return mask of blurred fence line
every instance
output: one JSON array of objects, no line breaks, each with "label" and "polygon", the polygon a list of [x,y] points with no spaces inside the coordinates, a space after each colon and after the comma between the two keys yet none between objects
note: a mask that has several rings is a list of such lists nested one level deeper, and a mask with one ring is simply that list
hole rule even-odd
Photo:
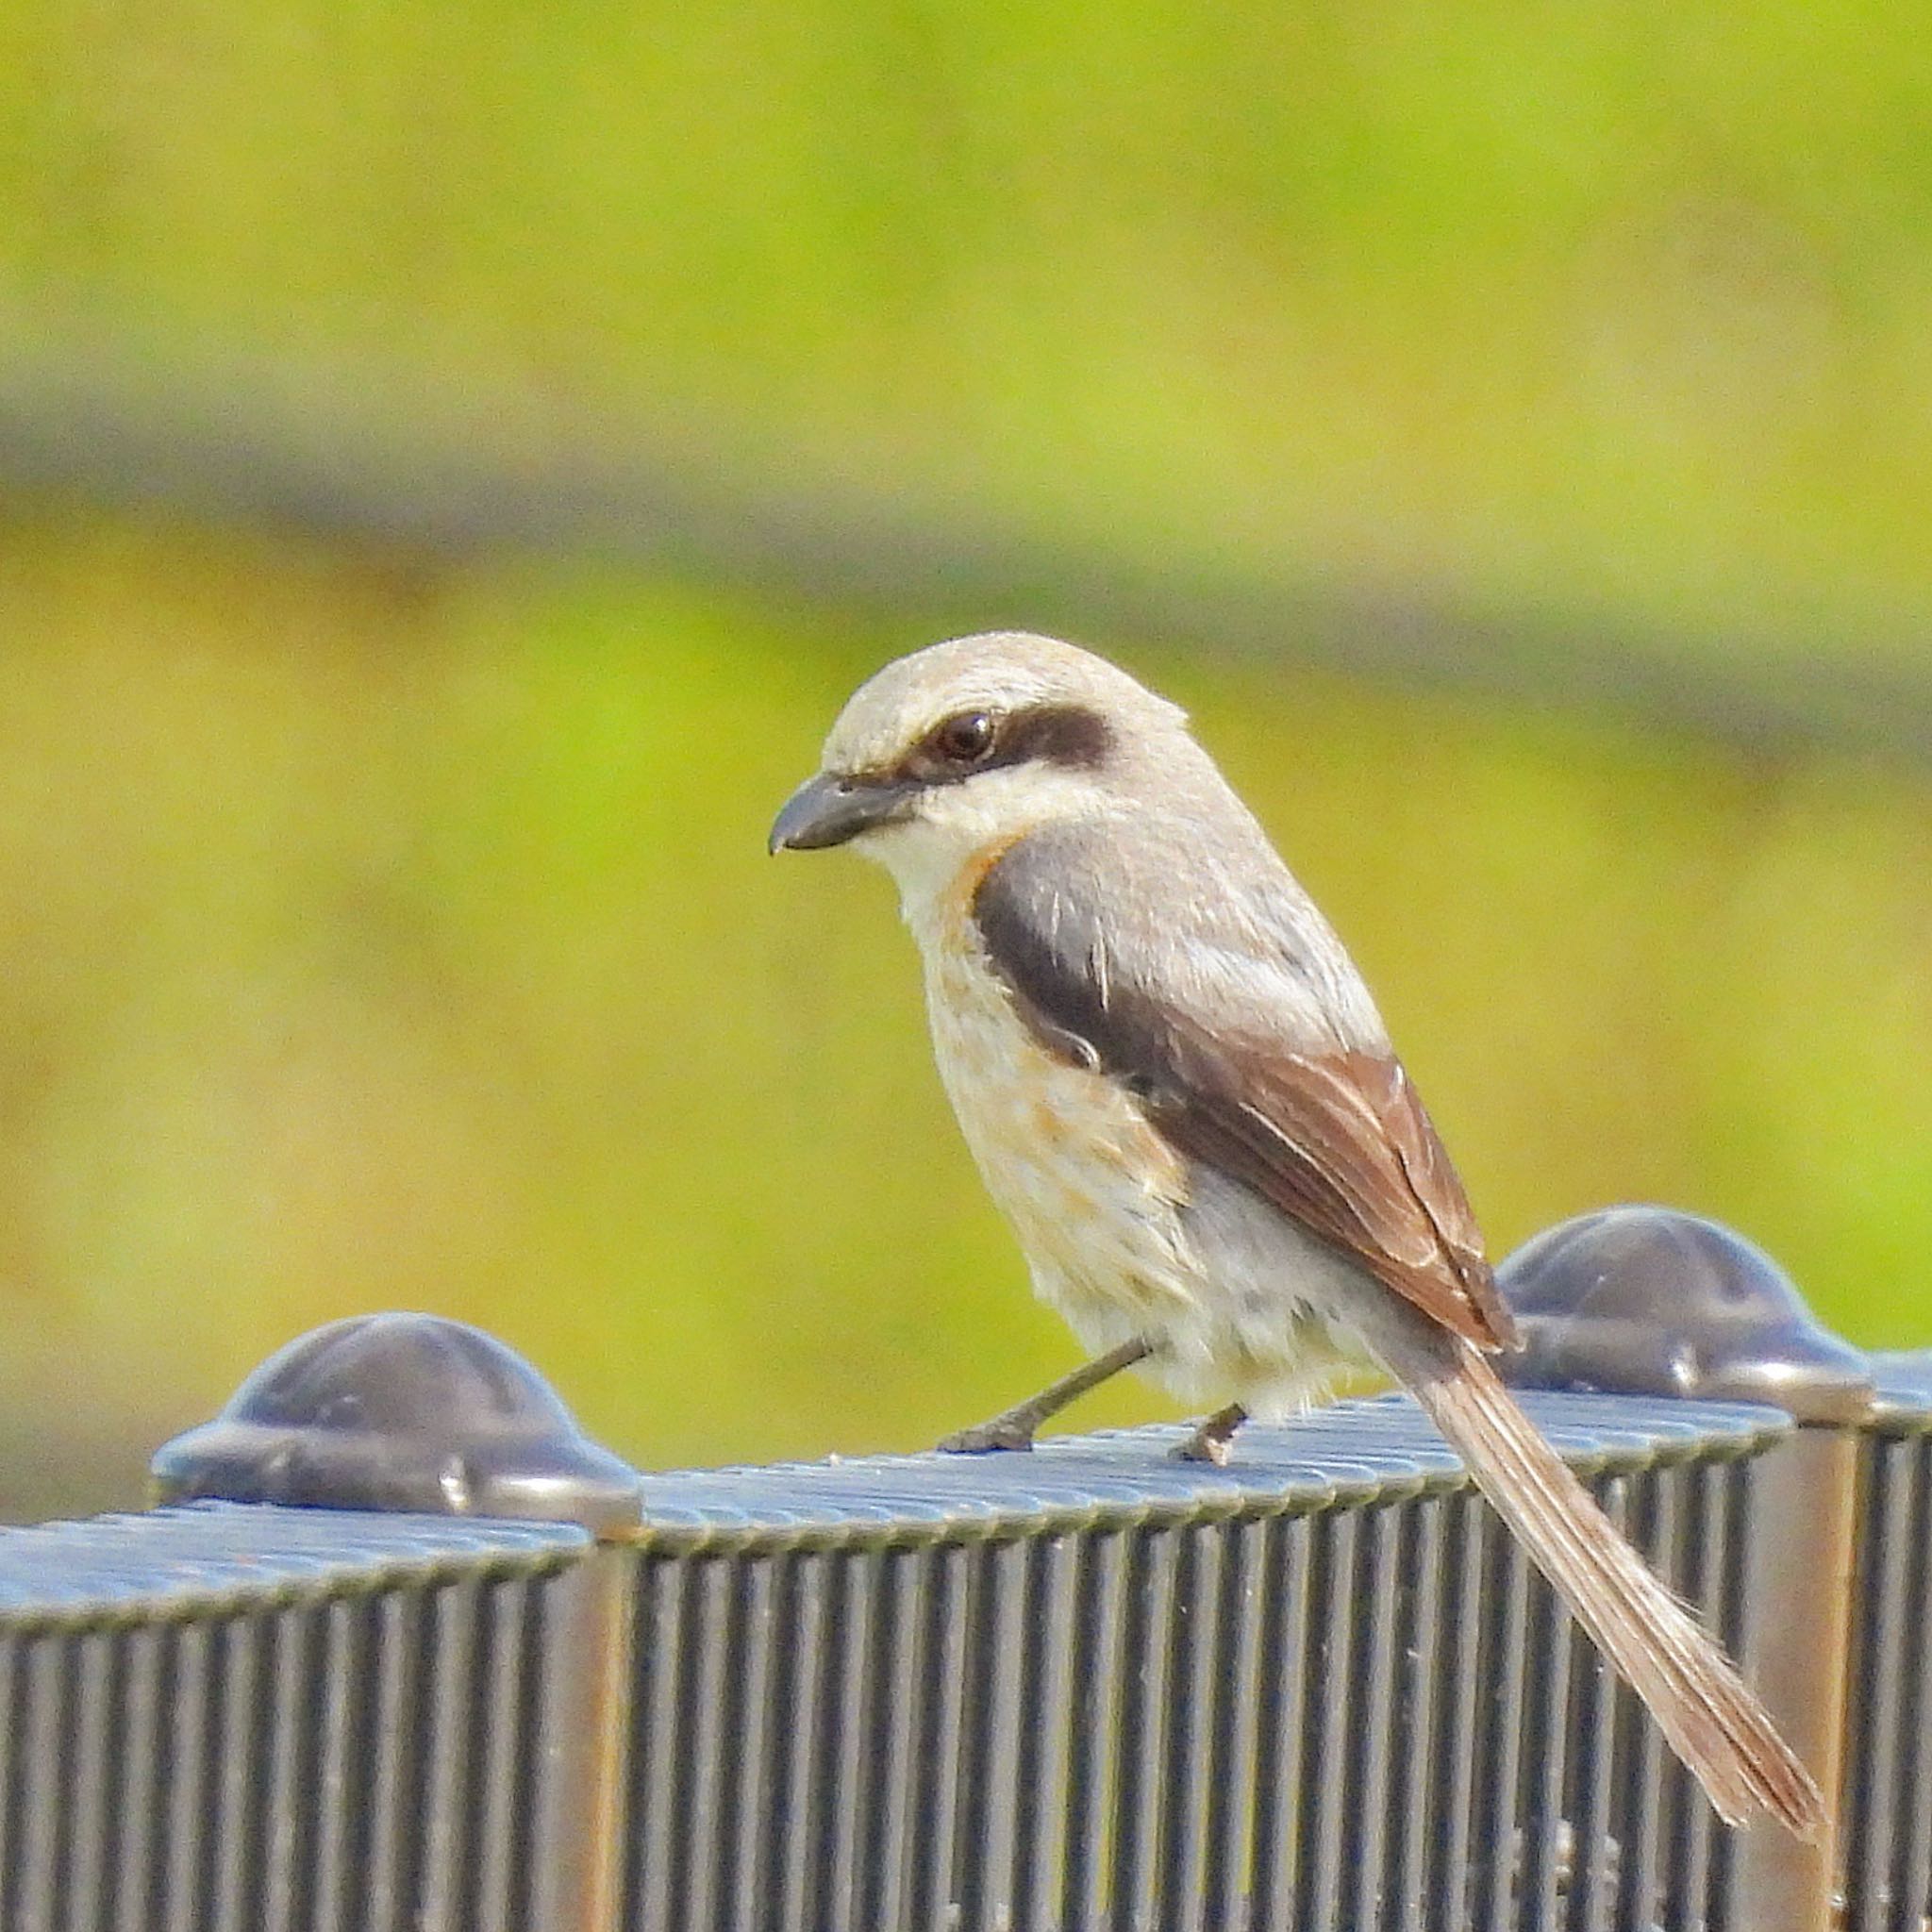
[{"label": "blurred fence line", "polygon": [[854,477],[811,453],[691,427],[612,423],[504,392],[478,399],[445,378],[413,379],[400,370],[159,355],[78,329],[56,350],[0,358],[0,498],[175,513],[444,562],[499,554],[586,559],[674,574],[732,591],[905,621],[922,634],[1003,626],[1064,630],[1084,639],[1151,638],[1389,682],[1626,720],[1758,756],[1828,749],[1923,765],[1932,761],[1932,664],[1917,650],[1862,661],[1807,659],[1741,635],[1712,656],[1588,620],[1519,609],[1483,609],[1426,582],[1324,582],[1291,564],[1096,547],[886,476]]}]

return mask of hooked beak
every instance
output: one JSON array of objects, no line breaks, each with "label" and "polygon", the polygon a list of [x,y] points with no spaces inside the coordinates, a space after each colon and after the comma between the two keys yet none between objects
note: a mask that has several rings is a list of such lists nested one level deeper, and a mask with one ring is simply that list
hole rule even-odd
[{"label": "hooked beak", "polygon": [[913,787],[892,782],[865,783],[823,773],[803,784],[785,804],[773,824],[768,841],[768,851],[822,849],[844,843],[863,832],[904,819],[910,814]]}]

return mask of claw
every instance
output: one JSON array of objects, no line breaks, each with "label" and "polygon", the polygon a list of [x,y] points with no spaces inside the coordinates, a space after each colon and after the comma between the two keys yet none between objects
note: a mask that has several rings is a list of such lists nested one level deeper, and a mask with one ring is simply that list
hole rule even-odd
[{"label": "claw", "polygon": [[1001,1452],[1030,1452],[1035,1447],[1032,1430],[1010,1423],[994,1422],[958,1431],[943,1438],[936,1446],[938,1453],[958,1455]]},{"label": "claw", "polygon": [[1233,1404],[1204,1420],[1190,1438],[1173,1452],[1174,1458],[1189,1461],[1203,1461],[1224,1468],[1229,1462],[1232,1441],[1237,1432],[1247,1419],[1247,1410],[1241,1404]]}]

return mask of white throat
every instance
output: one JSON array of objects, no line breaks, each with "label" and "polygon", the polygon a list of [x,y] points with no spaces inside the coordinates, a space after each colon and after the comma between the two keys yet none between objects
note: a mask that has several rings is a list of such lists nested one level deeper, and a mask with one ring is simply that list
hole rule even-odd
[{"label": "white throat", "polygon": [[853,847],[887,869],[898,886],[904,917],[923,944],[948,914],[958,917],[969,910],[971,892],[991,863],[1004,851],[1043,824],[1090,814],[1103,807],[1104,796],[1086,774],[1027,768],[988,773],[955,786],[935,789],[923,795],[915,816],[860,836]]}]

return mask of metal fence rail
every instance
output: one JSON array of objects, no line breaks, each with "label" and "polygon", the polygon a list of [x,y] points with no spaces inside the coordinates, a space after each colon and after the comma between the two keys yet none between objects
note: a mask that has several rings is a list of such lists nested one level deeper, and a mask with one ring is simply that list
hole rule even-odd
[{"label": "metal fence rail", "polygon": [[0,1584],[0,1894],[8,1928],[221,1928],[463,1926],[514,1928],[537,1924],[541,1877],[563,1851],[539,1829],[556,1770],[563,1595],[591,1539],[568,1525],[201,1506],[8,1534]]},{"label": "metal fence rail", "polygon": [[[489,1338],[424,1317],[384,1317],[318,1332],[264,1365],[221,1419],[157,1457],[166,1508],[0,1534],[0,1932],[1434,1932],[1525,1927],[1780,1932],[1842,1922],[1857,1932],[1924,1932],[1932,1895],[1932,1361],[1887,1362],[1858,1424],[1801,1424],[1782,1407],[1645,1395],[1525,1391],[1530,1410],[1613,1516],[1742,1657],[1843,1807],[1837,1844],[1726,1833],[1406,1398],[1345,1403],[1291,1426],[1248,1430],[1228,1470],[1173,1461],[1174,1428],[1054,1439],[1031,1456],[873,1457],[794,1466],[641,1474],[585,1442],[538,1378]],[[1803,1379],[1758,1349],[1705,1376],[1764,1392]],[[1850,1388],[1840,1344],[1821,1349],[1818,1387]]]},{"label": "metal fence rail", "polygon": [[1880,1396],[1860,1447],[1858,1563],[1853,1595],[1855,1608],[1848,1716],[1850,1774],[1845,1790],[1845,1924],[1851,1932],[1919,1932],[1932,1922],[1932,1356],[1879,1361]]},{"label": "metal fence rail", "polygon": [[[1560,1924],[1587,1899],[1617,1924],[1716,1924],[1727,1872],[1720,1830],[1409,1402],[1391,1397],[1244,1436],[1238,1464],[1213,1472],[1167,1458],[1184,1432],[1152,1429],[1054,1441],[1026,1458],[900,1458],[647,1478],[639,1579],[624,1913],[627,1926],[843,1932],[879,1926],[1257,1928]],[[1637,1399],[1532,1397],[1540,1420],[1677,1585],[1739,1641],[1751,1461],[1793,1426],[1777,1411]]]},{"label": "metal fence rail", "polygon": [[[642,1528],[612,1553],[628,1611],[628,1676],[611,1709],[626,1765],[610,1854],[625,1927],[665,1928],[1491,1926],[1560,1924],[1584,1900],[1619,1925],[1722,1924],[1724,1845],[1708,1814],[1408,1403],[1392,1397],[1252,1435],[1229,1472],[1172,1462],[1169,1429],[1058,1441],[1028,1458],[912,1457],[644,1477]],[[586,1818],[549,1790],[588,1786],[594,1740],[569,1732],[586,1628],[576,1601],[600,1556],[575,1526],[201,1504],[0,1536],[0,1686],[9,1772],[0,1806],[0,1893],[11,1926],[514,1927],[545,1923],[542,1875],[570,1867],[552,1903],[585,1909]],[[1750,1463],[1792,1426],[1771,1409],[1557,1395],[1536,1403],[1541,1422],[1674,1581],[1740,1641],[1740,1553],[1750,1529]]]}]

